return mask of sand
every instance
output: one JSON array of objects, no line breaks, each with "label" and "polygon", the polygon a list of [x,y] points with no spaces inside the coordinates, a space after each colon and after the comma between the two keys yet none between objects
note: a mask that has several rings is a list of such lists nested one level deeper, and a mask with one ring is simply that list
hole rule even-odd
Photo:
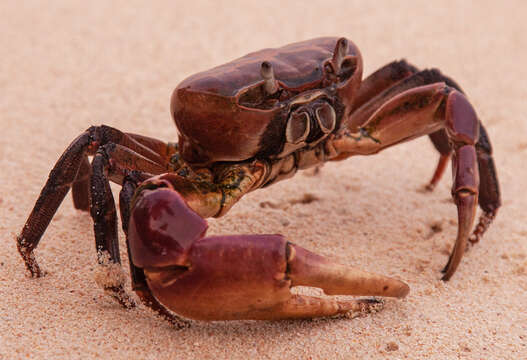
[{"label": "sand", "polygon": [[[527,359],[527,253],[526,194],[527,118],[525,107],[527,96],[527,3],[523,1],[407,2],[400,1],[282,2],[191,2],[91,1],[2,1],[0,5],[0,121],[3,129],[0,139],[0,239],[0,359],[123,358],[178,359],[379,359]],[[95,256],[91,218],[73,208],[69,194],[41,241],[36,254],[47,275],[39,279],[28,278],[13,238],[19,233],[53,165],[70,141],[91,124],[103,124],[169,141],[178,138],[168,112],[170,91],[185,77],[258,49],[326,35],[349,37],[362,49],[366,74],[395,59],[405,58],[420,67],[437,67],[461,83],[492,138],[503,197],[503,209],[480,243],[469,250],[452,280],[446,284],[438,279],[456,234],[456,210],[450,199],[451,180],[448,172],[433,194],[419,192],[431,175],[438,156],[426,137],[388,150],[376,156],[356,158],[324,166],[319,174],[299,173],[294,178],[248,195],[224,218],[210,221],[210,234],[247,233],[281,233],[302,246],[360,268],[400,278],[410,284],[411,292],[405,300],[388,300],[383,311],[363,317],[279,322],[193,322],[191,328],[178,332],[143,306],[127,312],[101,291],[95,283]],[[297,201],[307,193],[320,199],[306,204]],[[259,206],[266,200],[283,206],[276,208]]]}]

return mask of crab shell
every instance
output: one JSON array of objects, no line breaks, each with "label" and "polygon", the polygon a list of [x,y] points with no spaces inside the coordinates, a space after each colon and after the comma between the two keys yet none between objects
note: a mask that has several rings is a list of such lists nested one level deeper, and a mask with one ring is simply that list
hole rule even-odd
[{"label": "crab shell", "polygon": [[[276,49],[266,49],[252,53],[231,62],[186,78],[174,91],[171,100],[171,112],[180,134],[179,143],[181,156],[191,164],[209,164],[220,161],[241,161],[255,157],[266,158],[279,156],[284,147],[286,127],[292,108],[303,98],[309,99],[310,94],[324,94],[324,98],[336,109],[336,125],[332,131],[337,131],[343,117],[351,110],[353,96],[360,84],[362,73],[362,59],[358,49],[350,40],[342,39],[347,44],[343,59],[353,66],[352,72],[346,78],[339,81],[330,81],[332,69],[327,66],[331,63],[339,38],[326,37],[292,44]],[[271,64],[280,94],[278,98],[265,102],[265,81],[260,73],[263,62]]]}]

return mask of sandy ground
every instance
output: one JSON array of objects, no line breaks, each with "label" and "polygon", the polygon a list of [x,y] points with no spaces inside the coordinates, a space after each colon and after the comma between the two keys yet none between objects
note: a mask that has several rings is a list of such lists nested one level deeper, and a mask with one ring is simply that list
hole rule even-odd
[{"label": "sandy ground", "polygon": [[[1,359],[30,358],[149,358],[154,359],[231,358],[275,358],[514,359],[527,358],[527,238],[525,181],[527,146],[527,67],[527,3],[523,1],[426,2],[397,1],[367,2],[352,1],[282,2],[191,2],[92,1],[44,2],[0,1],[0,121],[3,129],[0,139],[0,219],[0,355]],[[438,157],[426,137],[379,154],[326,165],[318,175],[299,173],[295,178],[249,195],[222,220],[211,220],[211,234],[244,233],[281,233],[298,243],[342,262],[403,279],[411,286],[411,293],[404,301],[388,300],[383,311],[362,318],[275,322],[194,322],[190,329],[178,332],[143,306],[125,312],[95,285],[95,254],[90,216],[74,209],[69,195],[45,234],[36,253],[48,276],[38,279],[28,279],[13,238],[20,231],[54,162],[72,139],[92,124],[103,124],[173,142],[178,134],[169,117],[168,104],[171,91],[184,77],[264,47],[271,47],[325,35],[346,36],[361,47],[367,75],[387,62],[403,57],[420,67],[437,67],[457,80],[469,95],[492,139],[503,196],[503,208],[481,243],[469,250],[452,280],[446,284],[438,279],[456,232],[456,210],[450,200],[450,176],[445,176],[434,193],[428,195],[418,191],[430,177]],[[310,192],[320,200],[306,204],[290,204]],[[285,205],[277,209],[259,207],[263,200]],[[439,225],[441,232],[433,233],[431,227]]]}]

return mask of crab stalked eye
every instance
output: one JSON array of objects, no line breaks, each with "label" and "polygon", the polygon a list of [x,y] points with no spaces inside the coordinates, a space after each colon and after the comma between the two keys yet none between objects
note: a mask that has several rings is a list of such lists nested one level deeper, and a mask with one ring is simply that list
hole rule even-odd
[{"label": "crab stalked eye", "polygon": [[332,58],[326,60],[323,66],[327,78],[332,82],[344,82],[350,78],[356,70],[358,59],[355,55],[348,54],[348,49],[349,45],[347,39],[341,37],[337,42],[334,49]]},{"label": "crab stalked eye", "polygon": [[287,124],[286,133],[286,138],[287,142],[293,144],[297,144],[301,142],[306,139],[310,131],[310,124],[309,115],[305,112],[301,112],[299,113],[293,113],[290,117]]},{"label": "crab stalked eye", "polygon": [[327,60],[324,64],[324,70],[326,74],[330,75],[335,73],[333,66],[330,60]]},{"label": "crab stalked eye", "polygon": [[347,39],[343,38],[341,38],[337,41],[331,62],[333,66],[334,71],[338,74],[340,71],[344,58],[346,55],[348,48],[348,44]]},{"label": "crab stalked eye", "polygon": [[320,127],[321,131],[326,134],[331,132],[335,128],[336,122],[336,115],[335,111],[332,106],[326,103],[316,109],[315,112],[316,118]]},{"label": "crab stalked eye", "polygon": [[266,61],[264,61],[261,65],[261,69],[260,73],[262,77],[264,80],[264,89],[267,95],[273,95],[278,89],[277,83],[276,82],[273,68],[270,62]]}]

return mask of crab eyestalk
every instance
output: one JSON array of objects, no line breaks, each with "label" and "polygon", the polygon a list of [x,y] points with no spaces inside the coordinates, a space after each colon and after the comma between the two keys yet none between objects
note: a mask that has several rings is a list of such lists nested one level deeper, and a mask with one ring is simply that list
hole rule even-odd
[{"label": "crab eyestalk", "polygon": [[339,74],[343,61],[348,49],[348,43],[347,39],[343,38],[341,38],[337,41],[331,62],[333,69],[333,70],[335,74]]},{"label": "crab eyestalk", "polygon": [[278,86],[275,78],[274,71],[272,65],[268,61],[264,61],[261,65],[261,69],[260,71],[261,75],[264,80],[264,89],[267,95],[271,95],[275,94],[278,90]]}]

